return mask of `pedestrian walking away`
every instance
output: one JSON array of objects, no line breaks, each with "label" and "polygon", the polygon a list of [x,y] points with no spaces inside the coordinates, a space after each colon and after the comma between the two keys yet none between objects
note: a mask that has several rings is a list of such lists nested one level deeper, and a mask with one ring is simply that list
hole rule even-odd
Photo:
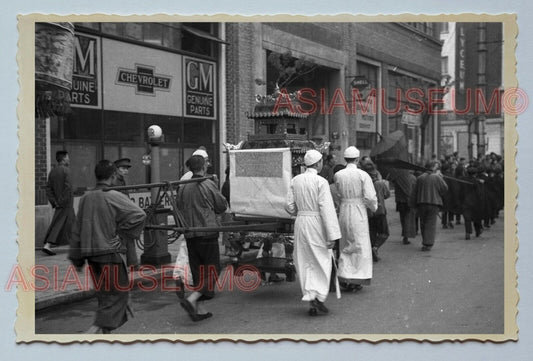
[{"label": "pedestrian walking away", "polygon": [[344,157],[347,164],[345,169],[341,170],[335,174],[335,183],[340,196],[341,202],[339,214],[339,221],[342,235],[339,245],[340,253],[338,267],[338,276],[342,286],[350,290],[359,290],[364,285],[369,285],[371,281],[373,264],[367,209],[375,213],[378,206],[376,192],[372,180],[368,174],[357,167],[360,153],[356,147],[350,146],[344,152]]},{"label": "pedestrian walking away", "polygon": [[405,182],[395,181],[394,185],[395,195],[396,209],[399,213],[401,228],[402,243],[406,245],[410,244],[409,238],[414,238],[416,235],[416,215],[414,210],[409,205],[409,199],[416,183],[416,178],[411,170],[404,174]]},{"label": "pedestrian walking away", "polygon": [[319,312],[328,313],[329,311],[325,304],[329,292],[333,261],[331,250],[341,235],[328,181],[318,174],[322,167],[322,155],[317,150],[308,150],[304,157],[304,163],[307,168],[305,172],[294,177],[291,181],[286,201],[286,209],[289,214],[296,216],[294,227],[294,260],[304,301],[309,301],[309,315],[314,316]]},{"label": "pedestrian walking away", "polygon": [[372,180],[376,192],[378,208],[375,212],[368,210],[370,239],[372,248],[372,257],[374,262],[378,262],[380,258],[378,254],[379,249],[389,237],[389,229],[387,219],[387,213],[384,201],[390,197],[390,192],[387,180],[385,180],[378,178],[378,173],[374,164],[371,162],[365,165],[364,170],[368,173]]},{"label": "pedestrian walking away", "polygon": [[[180,304],[188,314],[192,321],[200,321],[211,317],[212,313],[207,311],[204,305],[204,301],[213,299],[215,295],[214,285],[220,271],[220,258],[218,240],[220,232],[186,232],[185,236],[187,247],[190,267],[192,274],[194,286],[193,290],[187,298],[180,298]],[[227,208],[227,203],[214,181],[207,179],[200,182],[195,182],[181,185],[178,190],[177,199],[178,209],[182,212],[186,224],[191,227],[217,227],[217,215],[224,213]],[[208,164],[202,155],[194,155],[187,161],[193,174],[192,179],[205,177]]]},{"label": "pedestrian walking away", "polygon": [[44,241],[43,252],[49,255],[53,255],[57,254],[52,250],[53,246],[64,244],[68,244],[70,238],[75,217],[73,206],[73,189],[70,178],[70,169],[69,171],[70,159],[67,151],[61,150],[56,153],[57,166],[50,171],[46,188],[47,197],[54,210],[54,214],[46,234]]},{"label": "pedestrian walking away", "polygon": [[483,230],[482,223],[482,210],[479,208],[482,203],[483,194],[482,193],[482,185],[480,180],[476,178],[478,170],[473,164],[466,169],[467,176],[462,178],[472,184],[464,183],[461,184],[461,199],[463,200],[462,207],[462,213],[464,218],[465,234],[465,239],[470,241],[472,232],[472,224],[474,227],[476,237],[480,236]]},{"label": "pedestrian walking away", "polygon": [[93,324],[86,333],[108,333],[124,324],[128,319],[128,312],[134,315],[129,305],[129,284],[128,269],[126,263],[126,240],[138,237],[143,230],[146,216],[145,212],[121,192],[113,190],[105,191],[101,188],[113,186],[117,173],[116,167],[111,161],[103,160],[95,166],[95,174],[97,182],[95,189],[86,193],[80,200],[78,212],[69,251],[69,258],[80,271],[86,260],[99,285],[95,285],[98,306]]},{"label": "pedestrian walking away", "polygon": [[426,168],[431,169],[418,177],[410,199],[410,207],[415,208],[420,218],[420,228],[422,236],[422,251],[430,251],[434,245],[435,241],[437,216],[443,205],[443,198],[447,191],[448,187],[440,171],[440,161],[432,161]]}]

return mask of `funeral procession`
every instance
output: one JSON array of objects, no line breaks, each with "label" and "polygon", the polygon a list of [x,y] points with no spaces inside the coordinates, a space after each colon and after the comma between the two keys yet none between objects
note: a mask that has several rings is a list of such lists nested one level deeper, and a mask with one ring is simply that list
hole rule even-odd
[{"label": "funeral procession", "polygon": [[35,335],[73,334],[150,335],[273,335],[338,335],[497,334],[505,331],[504,232],[507,225],[504,178],[512,174],[504,164],[503,54],[504,25],[495,22],[35,22],[35,259],[30,278],[16,284],[35,294]]}]

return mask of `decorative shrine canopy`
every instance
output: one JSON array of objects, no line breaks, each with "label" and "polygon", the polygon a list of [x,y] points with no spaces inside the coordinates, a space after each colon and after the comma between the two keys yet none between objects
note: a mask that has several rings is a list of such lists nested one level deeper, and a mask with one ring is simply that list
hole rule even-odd
[{"label": "decorative shrine canopy", "polygon": [[247,117],[250,119],[271,118],[281,118],[285,117],[290,118],[299,118],[297,119],[307,118],[309,114],[308,112],[303,112],[300,110],[304,109],[303,104],[299,101],[298,92],[289,93],[286,91],[280,91],[277,86],[273,94],[264,96],[256,95],[256,101],[257,103],[251,113],[247,113]]}]

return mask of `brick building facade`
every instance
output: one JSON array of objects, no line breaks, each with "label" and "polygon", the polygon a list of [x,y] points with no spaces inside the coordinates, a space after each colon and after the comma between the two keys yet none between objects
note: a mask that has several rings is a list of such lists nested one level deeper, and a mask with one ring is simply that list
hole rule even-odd
[{"label": "brick building facade", "polygon": [[[418,126],[402,122],[403,105],[407,104],[405,98],[397,99],[391,94],[395,88],[402,88],[402,97],[409,88],[416,87],[426,89],[440,84],[440,23],[230,23],[226,24],[227,39],[230,44],[227,48],[227,139],[231,144],[246,139],[248,133],[253,131],[252,121],[245,114],[253,109],[256,95],[267,95],[272,86],[256,83],[257,79],[272,80],[271,68],[268,62],[268,55],[272,52],[282,53],[289,52],[294,58],[309,60],[317,66],[313,76],[290,85],[288,91],[311,87],[317,91],[324,90],[326,106],[339,100],[337,90],[343,93],[349,112],[339,106],[334,106],[329,114],[312,114],[306,130],[309,137],[319,142],[328,141],[332,142],[333,153],[338,156],[347,145],[357,145],[366,155],[379,138],[376,134],[386,135],[396,130],[403,130],[408,138],[413,160],[420,161],[438,152],[437,144],[438,134],[437,117],[431,117],[423,137]],[[351,79],[361,75],[367,76],[371,87],[377,89],[378,112],[364,120],[352,112]],[[385,106],[402,103],[399,113],[391,114],[384,112],[381,105]]]}]

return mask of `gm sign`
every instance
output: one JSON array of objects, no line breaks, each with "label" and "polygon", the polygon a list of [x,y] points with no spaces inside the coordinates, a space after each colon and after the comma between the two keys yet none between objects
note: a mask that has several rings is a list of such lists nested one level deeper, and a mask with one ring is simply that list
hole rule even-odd
[{"label": "gm sign", "polygon": [[215,63],[191,58],[184,57],[184,61],[185,101],[185,115],[188,116],[206,118],[215,118],[216,85],[215,81],[216,77],[216,72]]},{"label": "gm sign", "polygon": [[99,108],[100,104],[99,100],[100,74],[99,64],[100,38],[76,32],[74,46],[75,51],[73,68],[72,85],[70,93],[71,105],[75,107],[94,108]]}]

